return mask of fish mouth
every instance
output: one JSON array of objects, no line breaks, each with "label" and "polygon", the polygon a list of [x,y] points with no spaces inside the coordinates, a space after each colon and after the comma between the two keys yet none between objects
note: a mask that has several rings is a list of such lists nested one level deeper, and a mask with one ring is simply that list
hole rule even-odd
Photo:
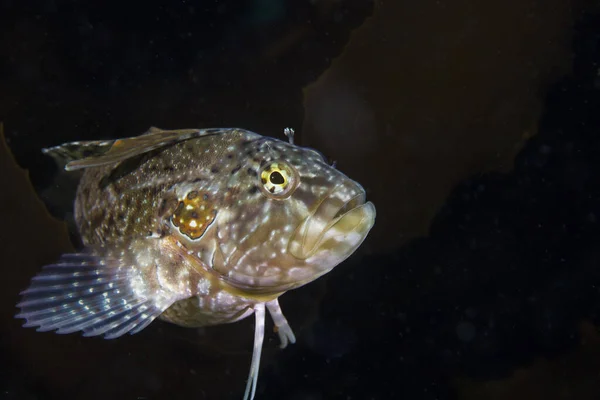
[{"label": "fish mouth", "polygon": [[317,207],[313,213],[300,224],[291,239],[288,251],[295,257],[304,260],[308,263],[314,264],[325,270],[329,270],[352,254],[361,244],[374,224],[376,214],[374,204],[366,201],[366,193],[358,184],[337,186]]},{"label": "fish mouth", "polygon": [[366,195],[363,190],[363,192],[358,194],[353,198],[344,204],[336,213],[333,218],[338,219],[342,217],[349,212],[358,207],[364,204],[366,199]]}]

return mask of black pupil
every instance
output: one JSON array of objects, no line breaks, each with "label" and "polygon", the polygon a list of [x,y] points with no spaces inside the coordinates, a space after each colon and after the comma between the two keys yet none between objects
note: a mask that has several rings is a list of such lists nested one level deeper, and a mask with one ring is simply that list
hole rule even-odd
[{"label": "black pupil", "polygon": [[280,172],[276,171],[275,171],[271,173],[269,177],[272,184],[279,185],[283,184],[285,182],[284,178]]}]

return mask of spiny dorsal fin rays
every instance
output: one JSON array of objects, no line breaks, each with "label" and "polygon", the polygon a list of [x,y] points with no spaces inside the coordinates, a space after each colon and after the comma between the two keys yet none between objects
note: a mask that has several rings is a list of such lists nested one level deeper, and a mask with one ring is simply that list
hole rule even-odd
[{"label": "spiny dorsal fin rays", "polygon": [[115,140],[99,140],[97,141],[79,141],[67,143],[60,145],[42,149],[42,153],[46,154],[53,158],[59,167],[64,169],[67,164],[72,161],[105,153]]},{"label": "spiny dorsal fin rays", "polygon": [[144,135],[122,139],[102,141],[74,142],[42,150],[57,160],[67,160],[65,170],[71,171],[115,163],[178,142],[198,137],[209,136],[232,131],[236,128],[189,129],[171,130],[163,130],[152,126]]},{"label": "spiny dorsal fin rays", "polygon": [[148,152],[167,145],[197,137],[208,136],[223,133],[232,129],[202,129],[163,130],[153,127],[145,134],[140,136],[115,140],[107,152],[97,157],[91,157],[80,160],[73,161],[67,164],[65,169],[69,171],[85,168],[111,164]]}]

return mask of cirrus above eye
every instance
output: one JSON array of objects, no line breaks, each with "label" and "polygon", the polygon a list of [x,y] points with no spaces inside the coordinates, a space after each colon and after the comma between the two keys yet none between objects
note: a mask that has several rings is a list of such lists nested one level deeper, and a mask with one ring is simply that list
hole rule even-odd
[{"label": "cirrus above eye", "polygon": [[286,162],[280,161],[276,161],[265,166],[261,172],[260,176],[263,192],[270,197],[278,198],[280,199],[289,197],[298,184],[299,179],[297,173],[293,167]]}]

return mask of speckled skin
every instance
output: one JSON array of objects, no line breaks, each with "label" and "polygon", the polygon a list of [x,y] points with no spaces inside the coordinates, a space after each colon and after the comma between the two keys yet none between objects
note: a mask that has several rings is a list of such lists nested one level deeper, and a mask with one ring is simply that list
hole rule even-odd
[{"label": "speckled skin", "polygon": [[[86,168],[82,177],[75,202],[75,215],[82,239],[88,248],[105,257],[118,259],[130,272],[134,293],[155,298],[155,306],[163,311],[159,318],[187,327],[233,322],[251,314],[256,303],[275,299],[284,292],[309,282],[324,274],[352,253],[364,238],[371,226],[354,217],[332,224],[340,210],[351,201],[353,206],[364,204],[364,192],[360,186],[327,164],[317,152],[239,129],[230,129],[204,136],[187,138],[114,163]],[[267,192],[260,170],[281,159],[292,168],[294,189],[288,196],[279,197]],[[200,222],[207,221],[194,237],[180,227],[191,223],[186,213],[178,228],[172,217],[188,196],[196,201],[190,213]]]},{"label": "speckled skin", "polygon": [[76,142],[44,150],[59,161],[67,161],[66,170],[84,169],[75,201],[76,220],[85,248],[77,253],[65,254],[54,264],[46,265],[24,292],[17,317],[26,319],[25,326],[60,333],[82,332],[87,336],[103,336],[108,339],[139,332],[157,318],[188,327],[229,323],[255,314],[254,345],[244,400],[255,399],[267,310],[277,330],[282,348],[297,340],[278,303],[278,297],[286,291],[303,285],[328,272],[356,250],[374,224],[376,208],[366,198],[362,187],[326,163],[317,152],[240,129],[191,129],[167,131],[151,128],[145,135],[114,141]]}]

